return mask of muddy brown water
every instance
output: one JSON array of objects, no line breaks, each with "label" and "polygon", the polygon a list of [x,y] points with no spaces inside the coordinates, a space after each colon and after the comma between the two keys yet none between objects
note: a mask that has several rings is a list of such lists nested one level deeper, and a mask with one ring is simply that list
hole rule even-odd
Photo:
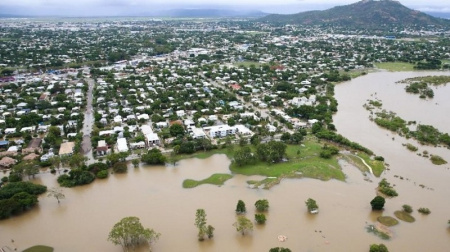
[{"label": "muddy brown water", "polygon": [[[343,169],[347,176],[347,183],[333,180],[325,182],[312,179],[288,179],[269,190],[247,188],[246,180],[262,178],[237,175],[222,186],[203,185],[192,189],[182,189],[182,182],[185,178],[202,179],[216,173],[229,173],[228,167],[230,162],[225,155],[215,155],[207,159],[193,159],[183,160],[176,166],[161,166],[130,168],[127,174],[110,176],[107,180],[98,180],[90,185],[64,190],[66,197],[59,205],[54,198],[40,197],[39,206],[24,214],[7,220],[0,221],[0,246],[7,246],[21,250],[33,245],[42,244],[53,246],[56,251],[122,251],[106,240],[113,225],[122,218],[128,216],[138,216],[144,226],[153,228],[162,234],[152,251],[267,251],[273,247],[286,247],[294,251],[367,251],[370,243],[385,243],[391,251],[448,251],[450,247],[450,232],[446,221],[450,218],[450,165],[435,166],[428,160],[409,151],[400,144],[407,141],[378,127],[367,119],[369,114],[362,106],[376,91],[377,97],[382,100],[385,108],[396,112],[407,120],[415,120],[434,125],[442,131],[449,132],[450,87],[438,87],[433,101],[422,101],[416,96],[406,95],[402,88],[393,83],[398,80],[427,73],[372,73],[366,76],[339,85],[336,89],[336,96],[339,102],[339,111],[334,118],[336,127],[341,134],[368,147],[384,157],[390,165],[390,170],[381,175],[396,186],[400,197],[388,199],[383,213],[371,211],[369,202],[375,196],[376,178],[371,182],[365,181],[362,173],[351,165],[341,162]],[[395,236],[386,242],[364,230],[367,223],[373,223],[380,214],[393,216],[394,211],[400,209],[403,204],[410,204],[413,208],[428,207],[433,212],[428,216],[423,216],[414,211],[415,223],[402,222],[391,229]],[[270,204],[266,225],[256,225],[252,233],[243,237],[235,231],[232,225],[236,217],[234,210],[239,199],[243,199],[247,206],[247,218],[254,219],[254,201],[267,198]],[[203,207],[207,214],[207,222],[216,228],[214,239],[203,242],[197,242],[197,231],[194,225],[195,210]],[[308,215],[304,202],[308,197],[315,198],[321,210],[318,215]],[[50,187],[57,186],[56,176],[44,172],[35,180]],[[419,146],[421,151],[426,149],[431,153],[440,155],[450,161],[450,153],[447,149]],[[281,234],[287,236],[287,242],[279,242],[276,237]],[[394,175],[404,176],[402,181]],[[423,189],[418,184],[422,184],[427,187]]]}]

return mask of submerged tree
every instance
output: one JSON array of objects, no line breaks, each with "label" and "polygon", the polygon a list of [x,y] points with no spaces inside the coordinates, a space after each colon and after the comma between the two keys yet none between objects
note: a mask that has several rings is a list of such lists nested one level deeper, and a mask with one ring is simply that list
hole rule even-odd
[{"label": "submerged tree", "polygon": [[311,198],[308,198],[308,199],[305,203],[309,212],[312,212],[317,211],[319,207],[318,206],[315,200]]},{"label": "submerged tree", "polygon": [[206,225],[206,214],[204,209],[197,209],[196,214],[195,225],[198,229],[198,239],[199,241],[203,241],[204,239],[204,235],[205,235],[207,230]]},{"label": "submerged tree", "polygon": [[242,235],[246,235],[244,234],[248,231],[252,231],[253,229],[253,225],[251,221],[244,216],[239,216],[238,215],[237,220],[233,225],[235,227],[237,232],[241,232]]},{"label": "submerged tree", "polygon": [[209,239],[213,238],[214,234],[214,232],[215,228],[213,227],[214,226],[208,225],[206,229],[206,233]]},{"label": "submerged tree", "polygon": [[246,208],[245,203],[241,200],[239,200],[236,207],[236,213],[241,214],[245,213],[246,212]]},{"label": "submerged tree", "polygon": [[370,203],[372,207],[372,210],[382,210],[384,206],[385,202],[385,199],[384,198],[380,196],[376,196]]},{"label": "submerged tree", "polygon": [[262,200],[258,200],[255,202],[255,206],[258,211],[262,212],[267,211],[269,207],[269,203],[268,200],[264,199],[260,199]]},{"label": "submerged tree", "polygon": [[56,187],[52,188],[48,191],[47,197],[53,197],[58,201],[58,205],[60,203],[60,199],[65,199],[65,195],[63,193],[61,188],[54,188]]},{"label": "submerged tree", "polygon": [[151,243],[155,242],[159,238],[160,234],[156,232],[152,229],[144,228],[140,222],[139,217],[126,217],[117,223],[116,223],[110,232],[108,237],[108,241],[110,241],[116,245],[121,245],[124,252],[130,249],[134,249],[139,246],[148,243],[151,247]]}]

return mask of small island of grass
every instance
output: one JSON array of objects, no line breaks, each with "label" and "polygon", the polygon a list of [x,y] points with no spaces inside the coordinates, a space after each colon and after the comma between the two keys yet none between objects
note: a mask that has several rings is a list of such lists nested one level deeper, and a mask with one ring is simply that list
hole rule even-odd
[{"label": "small island of grass", "polygon": [[447,161],[445,160],[441,157],[436,155],[432,155],[430,159],[432,163],[436,165],[440,165],[447,164]]},{"label": "small island of grass", "polygon": [[213,175],[203,180],[198,181],[190,179],[187,179],[183,181],[183,188],[193,188],[203,184],[210,184],[220,186],[224,184],[225,182],[233,177],[233,175],[229,174],[213,174]]},{"label": "small island of grass", "polygon": [[32,247],[31,247],[27,249],[23,250],[23,252],[52,252],[55,250],[51,247],[42,245],[37,245]]},{"label": "small island of grass", "polygon": [[415,218],[408,213],[404,211],[395,211],[394,214],[397,218],[403,221],[408,222],[410,223],[415,222]]},{"label": "small island of grass", "polygon": [[398,224],[399,223],[398,220],[392,217],[388,216],[381,216],[377,218],[378,221],[384,225],[390,227],[390,226],[394,226]]}]

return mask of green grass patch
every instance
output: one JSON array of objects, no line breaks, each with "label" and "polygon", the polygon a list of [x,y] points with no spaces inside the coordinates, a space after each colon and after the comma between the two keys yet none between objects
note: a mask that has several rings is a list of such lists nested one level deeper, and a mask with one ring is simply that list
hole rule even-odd
[{"label": "green grass patch", "polygon": [[436,155],[432,155],[430,159],[432,163],[436,165],[440,165],[447,164],[447,161],[445,160],[441,157]]},{"label": "green grass patch", "polygon": [[407,149],[413,152],[419,151],[417,150],[419,149],[415,146],[409,143],[408,143],[405,145]]},{"label": "green grass patch", "polygon": [[31,247],[27,249],[23,250],[23,252],[52,252],[55,250],[51,247],[42,245],[37,245],[32,247]]},{"label": "green grass patch", "polygon": [[253,188],[258,188],[269,189],[274,186],[280,183],[282,178],[283,177],[269,177],[260,181],[252,180],[247,181],[248,184]]},{"label": "green grass patch", "polygon": [[243,67],[241,66],[248,68],[250,68],[252,64],[253,65],[258,68],[261,66],[261,63],[253,61],[245,61],[241,62],[237,62],[233,64],[234,66],[239,67]]},{"label": "green grass patch", "polygon": [[203,184],[210,184],[220,186],[224,184],[225,182],[233,177],[233,175],[229,174],[213,174],[213,175],[203,180],[198,181],[190,179],[187,179],[183,181],[183,188],[193,188]]},{"label": "green grass patch", "polygon": [[298,145],[288,145],[286,151],[286,156],[289,161],[273,164],[269,164],[265,162],[258,162],[252,165],[238,166],[235,164],[231,164],[230,169],[233,173],[247,175],[260,175],[270,177],[306,177],[324,180],[336,179],[343,181],[345,180],[345,174],[343,173],[336,157],[325,159],[319,157],[319,154],[322,149],[322,144],[311,138],[306,138],[302,144],[302,146]]},{"label": "green grass patch", "polygon": [[403,221],[411,223],[415,221],[415,218],[408,213],[404,211],[395,211],[394,214],[397,218]]},{"label": "green grass patch", "polygon": [[394,72],[401,71],[414,71],[414,64],[402,62],[385,62],[381,63],[375,63],[375,66],[380,69],[383,69]]},{"label": "green grass patch", "polygon": [[372,159],[371,158],[368,154],[361,152],[360,152],[356,155],[361,158],[372,168],[373,174],[377,177],[379,177],[385,169],[385,165],[383,161],[380,161]]},{"label": "green grass patch", "polygon": [[398,220],[392,217],[388,216],[381,216],[377,218],[378,221],[384,225],[390,227],[390,226],[394,226],[398,224],[399,223]]}]

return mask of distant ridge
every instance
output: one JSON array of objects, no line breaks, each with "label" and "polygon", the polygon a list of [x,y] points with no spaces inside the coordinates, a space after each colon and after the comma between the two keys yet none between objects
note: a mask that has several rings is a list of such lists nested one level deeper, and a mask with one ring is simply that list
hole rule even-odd
[{"label": "distant ridge", "polygon": [[313,25],[330,24],[353,27],[366,28],[375,28],[386,27],[395,25],[424,27],[430,25],[442,27],[450,27],[450,20],[434,17],[419,11],[410,9],[401,4],[400,2],[391,0],[382,0],[378,1],[372,0],[363,0],[350,5],[338,6],[322,11],[309,11],[296,14],[284,15],[269,15],[258,20],[260,21],[280,23],[298,24]]}]

